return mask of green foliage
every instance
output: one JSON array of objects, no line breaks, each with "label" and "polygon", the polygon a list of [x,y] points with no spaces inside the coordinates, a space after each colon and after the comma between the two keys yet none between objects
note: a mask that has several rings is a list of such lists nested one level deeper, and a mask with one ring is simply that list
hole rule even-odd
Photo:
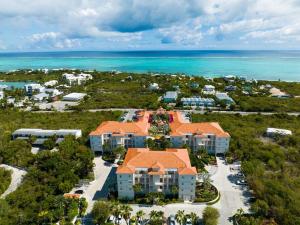
[{"label": "green foliage", "polygon": [[96,203],[95,201],[92,212],[93,220],[95,224],[104,224],[107,220],[111,213],[110,208],[110,203],[105,201],[97,201]]},{"label": "green foliage", "polygon": [[11,182],[11,176],[12,172],[10,170],[6,170],[6,169],[0,167],[0,195],[4,193],[9,186]]},{"label": "green foliage", "polygon": [[[300,189],[299,182],[300,166],[299,162],[300,158],[299,145],[300,147],[300,140],[299,136],[300,132],[300,118],[295,116],[290,116],[283,114],[278,114],[269,116],[255,115],[244,116],[238,115],[209,114],[205,115],[193,115],[193,122],[208,121],[219,121],[222,127],[231,134],[230,151],[226,157],[233,159],[238,159],[242,161],[242,169],[245,174],[250,187],[254,192],[254,196],[258,201],[252,205],[253,209],[257,217],[268,218],[274,218],[277,223],[283,225],[297,224],[300,223],[300,216],[297,209],[300,209],[300,197],[299,193]],[[263,136],[268,127],[275,127],[289,129],[293,131],[292,137],[279,137],[274,140],[266,140]]]},{"label": "green foliage", "polygon": [[212,207],[209,206],[205,208],[203,212],[203,219],[204,225],[217,225],[218,223],[218,219],[220,216],[219,211],[216,209]]}]

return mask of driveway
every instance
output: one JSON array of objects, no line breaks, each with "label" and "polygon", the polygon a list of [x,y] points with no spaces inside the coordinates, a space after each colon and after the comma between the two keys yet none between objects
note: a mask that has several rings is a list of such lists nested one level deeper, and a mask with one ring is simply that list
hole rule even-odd
[{"label": "driveway", "polygon": [[7,169],[12,171],[12,179],[10,184],[8,188],[1,196],[1,198],[4,198],[9,194],[16,190],[21,183],[23,178],[23,176],[25,176],[27,172],[21,169],[11,166],[5,164],[1,164],[0,167]]},{"label": "driveway", "polygon": [[[212,206],[218,209],[221,215],[219,221],[219,225],[226,225],[233,224],[229,220],[239,208],[243,208],[246,213],[249,209],[249,206],[247,202],[247,198],[251,196],[246,187],[236,185],[233,177],[235,172],[230,172],[230,165],[226,165],[224,160],[217,158],[217,162],[218,166],[210,171],[213,175],[211,176],[212,182],[218,189],[221,195],[220,201],[213,205]],[[172,214],[175,215],[178,210],[183,210],[187,213],[195,212],[201,219],[204,208],[205,210],[206,204],[199,204],[183,203],[178,204],[174,204],[163,206],[146,206],[132,205],[133,210],[132,215],[133,215],[139,210],[143,210],[147,215],[153,210],[160,210],[164,212],[166,217]]]},{"label": "driveway", "polygon": [[82,196],[83,197],[85,197],[88,203],[88,206],[86,211],[86,215],[83,219],[83,223],[86,224],[92,224],[91,221],[91,216],[90,214],[92,210],[94,204],[97,200],[102,199],[106,199],[107,195],[108,194],[110,185],[115,181],[115,174],[116,168],[117,168],[115,164],[110,164],[106,162],[100,157],[95,157],[93,163],[94,161],[94,173],[95,179],[87,184],[85,184],[80,187],[75,188],[70,192],[73,193],[79,189],[83,190],[84,192]]}]

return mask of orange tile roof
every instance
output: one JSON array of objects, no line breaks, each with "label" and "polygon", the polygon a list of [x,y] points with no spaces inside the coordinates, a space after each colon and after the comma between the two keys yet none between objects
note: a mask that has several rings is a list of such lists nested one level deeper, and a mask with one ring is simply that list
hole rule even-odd
[{"label": "orange tile roof", "polygon": [[80,194],[76,194],[66,193],[62,196],[64,196],[64,198],[76,198],[77,199],[81,197],[81,195]]},{"label": "orange tile roof", "polygon": [[[126,122],[108,121],[101,123],[96,130],[90,133],[91,136],[96,135],[100,135],[106,133],[112,133],[113,136],[121,136],[127,133],[132,133],[138,136],[145,136],[149,135],[149,131],[150,125],[148,122],[150,114],[154,112],[148,111],[142,111],[138,113],[139,120],[136,122]],[[170,136],[180,136],[188,134],[194,134],[198,135],[209,134],[214,134],[219,137],[230,137],[230,135],[222,129],[218,123],[214,122],[192,123],[186,123],[178,111],[170,111],[169,114],[173,116],[173,122],[170,123],[171,133],[170,131]]]},{"label": "orange tile roof", "polygon": [[164,174],[164,169],[177,169],[179,174],[185,174],[196,175],[197,173],[196,168],[191,166],[189,157],[187,149],[166,149],[166,151],[151,151],[147,148],[129,148],[126,155],[125,159],[122,165],[117,168],[117,174],[130,174],[134,173],[136,168],[154,168],[155,170],[150,171],[149,174]]},{"label": "orange tile roof", "polygon": [[170,123],[171,133],[170,131],[170,136],[181,136],[187,134],[194,134],[198,135],[209,134],[213,134],[219,137],[229,137],[231,136],[220,127],[219,123],[215,122],[211,122],[193,123],[187,123],[183,121],[181,115],[178,114],[181,112],[170,112],[172,113],[174,122]]}]

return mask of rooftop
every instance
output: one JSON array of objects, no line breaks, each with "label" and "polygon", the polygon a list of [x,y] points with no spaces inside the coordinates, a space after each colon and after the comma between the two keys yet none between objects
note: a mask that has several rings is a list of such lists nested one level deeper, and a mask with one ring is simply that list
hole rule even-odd
[{"label": "rooftop", "polygon": [[145,169],[147,167],[149,174],[158,174],[156,175],[164,174],[167,169],[176,169],[180,175],[196,175],[197,173],[196,168],[191,166],[189,157],[187,149],[167,149],[164,151],[151,151],[147,148],[129,148],[124,161],[122,165],[117,168],[117,174],[130,174],[135,173],[136,169],[141,168]]}]

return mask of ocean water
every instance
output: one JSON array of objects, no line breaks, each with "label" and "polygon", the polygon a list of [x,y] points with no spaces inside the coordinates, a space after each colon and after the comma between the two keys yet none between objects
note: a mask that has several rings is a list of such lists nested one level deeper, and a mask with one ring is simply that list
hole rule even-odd
[{"label": "ocean water", "polygon": [[40,69],[44,68],[53,69],[61,68],[78,69],[106,71],[116,70],[120,71],[135,72],[184,73],[189,75],[193,75],[209,77],[216,77],[224,75],[231,75],[244,76],[250,79],[271,80],[300,81],[300,51],[140,51],[118,52],[105,52],[89,51],[87,52],[46,52],[24,53],[0,53],[0,71],[6,71],[18,69]]}]

